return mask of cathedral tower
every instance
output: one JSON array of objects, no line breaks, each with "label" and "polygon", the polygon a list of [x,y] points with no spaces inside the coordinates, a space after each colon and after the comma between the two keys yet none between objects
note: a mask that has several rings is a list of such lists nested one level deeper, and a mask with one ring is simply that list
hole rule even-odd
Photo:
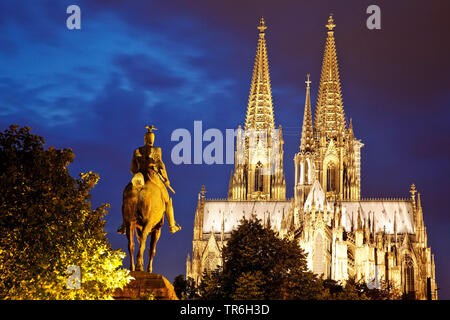
[{"label": "cathedral tower", "polygon": [[323,61],[315,114],[314,133],[317,156],[316,163],[317,177],[328,199],[357,200],[360,196],[360,148],[364,145],[354,137],[352,123],[347,127],[344,110],[338,66],[334,33],[335,24],[331,14],[326,27],[328,29]]},{"label": "cathedral tower", "polygon": [[239,126],[236,137],[235,168],[230,180],[228,199],[233,200],[285,200],[285,179],[283,171],[283,142],[281,125],[277,130],[275,126],[274,115],[265,34],[267,27],[262,17],[259,27],[259,36],[251,83],[244,130]]}]

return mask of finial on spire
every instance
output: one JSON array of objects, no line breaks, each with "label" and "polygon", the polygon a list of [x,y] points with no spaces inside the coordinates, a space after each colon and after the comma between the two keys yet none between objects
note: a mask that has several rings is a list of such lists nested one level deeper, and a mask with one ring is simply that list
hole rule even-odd
[{"label": "finial on spire", "polygon": [[325,26],[330,30],[328,31],[332,31],[336,25],[334,24],[333,15],[332,13],[331,13],[328,20],[328,24]]},{"label": "finial on spire", "polygon": [[414,211],[414,213],[417,208],[416,209],[415,195],[417,191],[414,183],[413,185],[412,183],[410,191],[411,195],[411,199],[412,205]]},{"label": "finial on spire", "polygon": [[264,35],[264,32],[267,28],[266,24],[265,26],[265,21],[263,17],[262,17],[260,21],[260,25],[256,28],[258,28],[260,32],[260,35]]},{"label": "finial on spire", "polygon": [[415,196],[416,191],[417,193],[416,189],[415,184],[412,184],[411,187],[410,192],[413,199]]},{"label": "finial on spire", "polygon": [[205,198],[205,194],[207,191],[205,189],[205,185],[202,185],[201,192],[200,190],[202,200],[206,199]]},{"label": "finial on spire", "polygon": [[310,88],[310,82],[311,84],[310,78],[310,74],[307,74],[307,81],[304,82],[307,84],[307,88]]}]

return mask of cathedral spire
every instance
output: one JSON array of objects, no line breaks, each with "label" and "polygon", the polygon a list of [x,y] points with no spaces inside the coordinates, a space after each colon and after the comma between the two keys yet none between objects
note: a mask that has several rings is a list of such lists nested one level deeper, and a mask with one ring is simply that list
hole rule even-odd
[{"label": "cathedral spire", "polygon": [[265,36],[265,31],[267,28],[264,18],[261,18],[260,23],[258,27],[259,31],[259,36],[251,83],[249,98],[247,109],[245,126],[245,130],[251,129],[258,130],[275,128],[270,80],[268,60]]},{"label": "cathedral spire", "polygon": [[283,141],[281,127],[275,128],[274,116],[265,33],[267,28],[265,20],[261,18],[258,28],[259,35],[251,82],[244,131],[238,130],[236,148],[234,177],[230,181],[229,196],[235,200],[285,200],[285,180],[283,170]]},{"label": "cathedral spire", "polygon": [[332,138],[336,136],[338,132],[346,129],[345,119],[338,66],[334,33],[333,29],[336,25],[334,23],[333,17],[331,14],[326,27],[328,30],[328,35],[326,41],[319,87],[319,91],[316,108],[315,121],[315,127],[316,131],[320,136],[325,135],[326,138]]},{"label": "cathedral spire", "polygon": [[306,91],[305,107],[303,121],[301,141],[300,150],[303,152],[312,152],[314,144],[313,131],[312,117],[310,97],[310,74],[307,74],[307,81],[304,82],[307,84]]}]

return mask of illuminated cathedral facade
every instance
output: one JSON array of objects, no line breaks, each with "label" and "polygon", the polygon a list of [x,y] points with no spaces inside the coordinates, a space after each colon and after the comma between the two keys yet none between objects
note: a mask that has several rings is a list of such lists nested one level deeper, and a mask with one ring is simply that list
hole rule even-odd
[{"label": "illuminated cathedral facade", "polygon": [[[361,199],[361,150],[363,143],[355,137],[351,120],[347,123],[344,111],[334,33],[335,24],[331,15],[327,25],[327,34],[314,121],[311,106],[309,74],[306,83],[306,95],[299,151],[294,158],[295,173],[294,199],[286,199],[285,177],[283,171],[283,140],[281,126],[275,127],[265,32],[267,26],[262,18],[259,27],[259,36],[244,129],[238,127],[235,160],[235,169],[230,178],[228,199],[206,199],[204,186],[199,195],[195,216],[192,255],[188,255],[185,274],[199,284],[204,271],[211,271],[222,264],[221,251],[232,231],[243,217],[248,218],[255,214],[266,226],[272,228],[282,237],[296,239],[307,254],[308,268],[320,276],[344,282],[350,277],[365,281],[369,287],[379,287],[384,283],[394,286],[408,299],[437,299],[434,256],[428,246],[420,195],[412,184],[409,197],[404,199]],[[253,132],[265,133],[250,142]]]}]

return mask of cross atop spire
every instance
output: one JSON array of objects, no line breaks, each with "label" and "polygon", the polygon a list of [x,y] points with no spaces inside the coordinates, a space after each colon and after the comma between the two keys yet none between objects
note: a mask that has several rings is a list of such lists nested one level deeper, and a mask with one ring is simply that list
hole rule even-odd
[{"label": "cross atop spire", "polygon": [[310,88],[311,81],[310,80],[310,74],[307,74],[307,81],[304,82],[307,84],[307,88]]},{"label": "cross atop spire", "polygon": [[333,15],[332,13],[331,13],[328,20],[328,24],[325,26],[330,30],[328,31],[333,31],[333,30],[336,25],[334,24]]},{"label": "cross atop spire", "polygon": [[260,25],[256,28],[258,28],[260,32],[260,37],[264,36],[264,32],[267,28],[266,24],[265,26],[265,21],[263,17],[262,17],[260,21]]}]

